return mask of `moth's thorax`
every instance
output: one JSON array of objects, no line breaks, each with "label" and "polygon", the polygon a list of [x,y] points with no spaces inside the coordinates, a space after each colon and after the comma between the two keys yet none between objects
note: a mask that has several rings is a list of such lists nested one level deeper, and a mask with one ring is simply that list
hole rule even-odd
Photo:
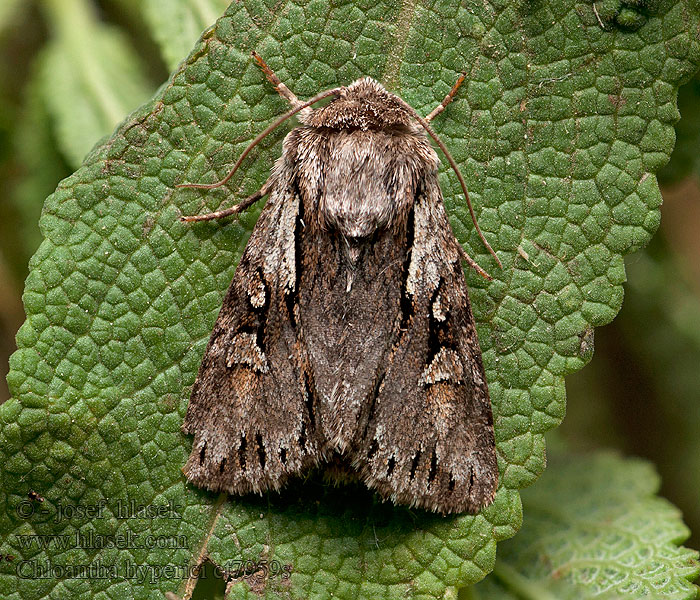
[{"label": "moth's thorax", "polygon": [[414,119],[403,103],[400,98],[386,90],[379,82],[367,77],[358,80],[341,90],[339,97],[335,98],[326,106],[314,110],[308,115],[304,115],[299,119],[305,124],[314,127],[323,127],[344,130],[358,128],[364,130],[373,130],[400,127],[414,129]]},{"label": "moth's thorax", "polygon": [[293,130],[285,140],[284,161],[296,174],[296,183],[300,192],[305,214],[313,217],[313,224],[328,230],[336,230],[348,238],[364,238],[372,235],[376,230],[387,227],[403,228],[421,183],[428,177],[436,177],[438,159],[435,152],[423,133],[409,133],[404,126],[376,130],[318,128],[306,126]]}]

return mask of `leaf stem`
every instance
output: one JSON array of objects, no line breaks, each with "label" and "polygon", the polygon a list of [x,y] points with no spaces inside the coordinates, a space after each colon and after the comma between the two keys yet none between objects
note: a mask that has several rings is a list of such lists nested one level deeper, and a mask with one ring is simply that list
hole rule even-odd
[{"label": "leaf stem", "polygon": [[506,588],[516,593],[518,597],[524,600],[559,600],[555,596],[550,593],[540,585],[529,580],[520,574],[517,570],[500,560],[497,560],[492,575],[502,582]]}]

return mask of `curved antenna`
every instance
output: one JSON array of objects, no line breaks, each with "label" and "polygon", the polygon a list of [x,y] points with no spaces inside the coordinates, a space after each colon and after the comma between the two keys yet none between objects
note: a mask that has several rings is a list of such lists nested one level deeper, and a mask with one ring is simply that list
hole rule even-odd
[{"label": "curved antenna", "polygon": [[469,209],[470,214],[476,230],[484,246],[495,259],[500,268],[503,268],[502,263],[490,245],[479,227],[467,189],[464,179],[455,161],[444,144],[432,129],[427,121],[412,107],[401,98],[397,96],[396,97],[400,102],[416,119],[436,143],[447,159],[450,165],[456,174],[460,184]]},{"label": "curved antenna", "polygon": [[213,189],[221,186],[227,183],[237,170],[243,161],[253,148],[277,127],[300,111],[327,97],[339,95],[343,88],[338,87],[320,93],[309,100],[300,104],[277,119],[260,133],[255,138],[242,153],[228,174],[221,180],[217,182],[209,184],[204,184],[188,183],[178,184],[174,187],[182,188]]}]

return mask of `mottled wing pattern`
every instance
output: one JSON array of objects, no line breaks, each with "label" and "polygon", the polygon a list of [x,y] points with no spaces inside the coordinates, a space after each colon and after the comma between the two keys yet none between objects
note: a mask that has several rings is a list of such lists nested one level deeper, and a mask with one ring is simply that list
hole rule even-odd
[{"label": "mottled wing pattern", "polygon": [[497,486],[498,474],[490,400],[458,246],[448,222],[436,176],[425,177],[423,189],[417,194],[413,216],[413,238],[410,261],[405,277],[398,339],[392,352],[387,358],[387,365],[370,412],[368,424],[352,456],[353,462],[368,485],[396,502],[414,505],[441,512],[476,512],[492,500]]},{"label": "mottled wing pattern", "polygon": [[[379,230],[369,239],[352,241],[335,232],[314,231],[310,228],[301,237],[303,260],[300,277],[299,308],[302,341],[308,357],[308,389],[313,396],[318,431],[327,442],[328,451],[346,452],[354,443],[359,425],[367,419],[368,407],[376,395],[376,387],[396,334],[396,317],[400,302],[400,291],[396,285],[404,269],[406,250],[405,234],[388,229]],[[348,257],[348,252],[357,252],[357,261],[354,265]]]},{"label": "mottled wing pattern", "polygon": [[296,287],[296,264],[295,235],[299,226],[299,199],[290,173],[278,168],[277,182],[248,242],[222,306],[197,376],[182,431],[194,435],[193,450],[183,470],[189,481],[201,487],[238,494],[279,488],[289,476],[318,461],[319,450],[305,389],[301,355],[293,316]]},{"label": "mottled wing pattern", "polygon": [[[410,207],[419,175],[413,137],[359,129],[330,131],[304,127],[293,130],[285,143],[285,152],[296,159],[295,171],[301,196],[300,221],[305,224],[298,233],[298,315],[300,340],[306,352],[307,389],[313,398],[316,429],[325,441],[324,455],[347,451],[356,439],[358,429],[366,419],[368,406],[376,395],[376,385],[396,334],[396,317],[400,304],[399,282],[406,267],[407,235],[404,212]],[[424,153],[433,152],[428,143],[423,143]]]}]

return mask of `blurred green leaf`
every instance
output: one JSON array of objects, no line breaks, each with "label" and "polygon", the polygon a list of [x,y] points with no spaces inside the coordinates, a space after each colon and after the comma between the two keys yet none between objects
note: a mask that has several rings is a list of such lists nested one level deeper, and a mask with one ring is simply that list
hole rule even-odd
[{"label": "blurred green leaf", "polygon": [[651,376],[647,387],[650,398],[645,407],[653,414],[650,418],[652,430],[646,440],[637,440],[637,446],[647,447],[658,463],[667,490],[672,493],[674,500],[682,509],[697,538],[700,533],[700,487],[697,482],[700,471],[700,327],[700,303],[696,289],[689,280],[687,273],[666,244],[659,240],[649,251],[639,255],[627,266],[630,274],[628,298],[624,316],[617,325],[622,337],[621,343],[627,343],[639,369]]},{"label": "blurred green leaf", "polygon": [[212,25],[223,12],[229,4],[228,0],[146,0],[142,4],[142,10],[154,38],[160,46],[163,58],[170,69],[175,68],[188,54],[194,44],[200,36],[203,30]]},{"label": "blurred green leaf", "polygon": [[[658,224],[660,196],[654,172],[667,161],[673,145],[676,87],[698,68],[697,5],[687,2],[645,2],[636,21],[622,9],[601,27],[593,6],[575,1],[417,4],[387,3],[274,5],[251,0],[233,3],[153,100],[130,116],[47,201],[40,225],[46,238],[33,258],[24,297],[28,318],[20,333],[9,379],[14,398],[0,407],[1,531],[5,533],[0,552],[34,564],[115,566],[117,577],[85,581],[76,576],[19,581],[15,565],[0,562],[0,594],[18,599],[57,596],[151,598],[157,592],[192,590],[185,571],[147,581],[128,577],[128,566],[141,565],[153,572],[166,566],[197,567],[204,558],[230,567],[240,560],[290,567],[292,575],[231,581],[231,597],[368,598],[442,598],[483,577],[494,566],[496,541],[514,535],[521,517],[518,489],[532,483],[544,469],[544,433],[558,424],[564,413],[564,377],[591,358],[590,329],[612,319],[622,302],[623,255],[645,244]],[[496,278],[489,283],[470,272],[471,292],[493,403],[502,484],[494,504],[475,516],[441,517],[381,503],[363,487],[331,488],[313,478],[261,498],[218,497],[184,484],[181,468],[192,444],[179,430],[197,369],[224,293],[256,217],[252,212],[229,224],[183,225],[177,216],[225,204],[260,187],[280,151],[281,129],[260,146],[229,189],[203,194],[173,187],[182,181],[212,181],[224,174],[252,137],[286,108],[249,57],[255,48],[300,97],[367,74],[381,80],[424,113],[441,100],[463,68],[469,81],[435,125],[461,166],[477,204],[481,225],[505,264],[499,272],[477,239],[453,176],[445,170],[440,179],[456,236]],[[23,546],[19,534],[90,533],[184,536],[183,547],[122,550],[76,547],[62,553]],[[118,519],[118,501],[180,506],[180,520]],[[59,504],[94,505],[104,501],[105,519],[52,522]],[[47,516],[20,517],[17,511],[31,488],[46,497]]]},{"label": "blurred green leaf", "polygon": [[211,562],[206,561],[203,566],[202,572],[199,577],[196,587],[192,595],[191,600],[225,600],[225,582],[217,571]]},{"label": "blurred green leaf", "polygon": [[[596,333],[596,357],[589,367],[567,379],[567,417],[559,431],[573,447],[587,449],[602,446],[614,447],[627,453],[643,456],[655,464],[663,479],[662,493],[681,509],[693,533],[689,545],[697,548],[700,541],[700,399],[700,308],[697,278],[693,276],[693,245],[691,232],[686,256],[678,251],[685,243],[668,239],[677,229],[666,227],[645,250],[630,257],[627,262],[628,280],[624,305],[613,325]],[[692,185],[668,195],[664,202],[673,215],[668,222],[692,229],[698,213],[691,208],[698,200]]]},{"label": "blurred green leaf", "polygon": [[634,459],[623,459],[615,455],[600,453],[586,456],[563,455],[552,461],[536,486],[522,492],[525,520],[517,537],[499,545],[499,556],[493,574],[462,597],[474,600],[501,600],[508,597],[547,600],[606,598],[676,600],[696,598],[697,590],[690,582],[699,575],[698,553],[678,546],[689,534],[677,509],[664,499],[657,497],[659,479],[650,463]]},{"label": "blurred green leaf", "polygon": [[41,75],[43,99],[53,120],[58,143],[68,162],[76,167],[81,164],[86,154],[100,138],[111,132],[126,115],[150,96],[154,90],[146,79],[139,57],[133,52],[125,35],[119,30],[97,21],[87,0],[41,0],[54,36],[43,51]]},{"label": "blurred green leaf", "polygon": [[15,22],[18,13],[22,8],[23,3],[22,0],[3,0],[0,4],[0,35]]},{"label": "blurred green leaf", "polygon": [[678,96],[678,107],[682,118],[676,126],[676,144],[670,162],[659,172],[659,179],[663,184],[671,185],[694,173],[700,176],[700,155],[698,151],[700,144],[700,99],[700,79],[695,78],[680,88]]},{"label": "blurred green leaf", "polygon": [[40,69],[40,56],[24,90],[24,100],[19,117],[16,121],[13,138],[13,144],[18,167],[21,171],[21,176],[10,198],[18,219],[7,224],[8,230],[5,236],[16,236],[14,250],[21,255],[11,262],[22,274],[21,279],[25,279],[28,260],[38,247],[42,239],[38,223],[45,197],[53,191],[60,180],[71,173],[57,148],[56,141],[51,131],[51,123],[42,94],[42,83],[37,76]]}]

